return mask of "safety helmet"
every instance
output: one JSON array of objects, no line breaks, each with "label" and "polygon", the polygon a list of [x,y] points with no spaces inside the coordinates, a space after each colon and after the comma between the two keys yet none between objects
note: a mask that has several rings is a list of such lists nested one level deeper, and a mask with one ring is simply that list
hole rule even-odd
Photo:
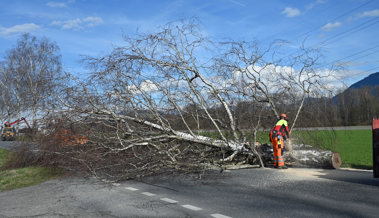
[{"label": "safety helmet", "polygon": [[287,115],[283,113],[284,114],[281,114],[279,118],[281,119],[285,118],[283,119],[288,120]]}]

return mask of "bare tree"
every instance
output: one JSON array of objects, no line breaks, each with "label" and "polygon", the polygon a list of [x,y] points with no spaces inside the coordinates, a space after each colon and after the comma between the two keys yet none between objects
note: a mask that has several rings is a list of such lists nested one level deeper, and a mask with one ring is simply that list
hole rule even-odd
[{"label": "bare tree", "polygon": [[[8,87],[2,85],[1,83],[0,94],[0,108],[1,112],[0,115],[0,119],[2,122],[9,121],[11,117],[14,114],[12,114],[14,106],[12,103],[10,96],[10,91],[9,93]],[[4,78],[3,76],[3,81],[5,81]]]},{"label": "bare tree", "polygon": [[12,58],[9,63],[3,62],[1,64],[0,70],[0,74],[2,79],[0,83],[2,102],[3,107],[6,109],[6,118],[8,122],[15,117],[20,117],[21,112],[23,104],[22,103],[22,98],[23,92],[22,87],[22,75],[18,72],[12,72]]},{"label": "bare tree", "polygon": [[[24,34],[18,41],[16,46],[8,51],[5,57],[4,66],[2,69],[2,74],[6,75],[10,79],[5,83],[1,82],[2,86],[11,93],[11,95],[15,97],[16,111],[16,116],[20,118],[20,111],[32,111],[32,122],[34,127],[37,119],[37,114],[40,113],[44,104],[44,100],[50,97],[52,92],[56,86],[57,78],[61,77],[62,70],[59,49],[56,43],[50,42],[47,38],[37,39],[36,37],[29,34]],[[22,104],[26,107],[21,108]]]},{"label": "bare tree", "polygon": [[226,52],[217,59],[216,65],[221,67],[222,76],[232,82],[229,86],[233,86],[236,93],[245,97],[267,105],[277,119],[280,113],[288,112],[292,113],[291,132],[303,107],[306,98],[310,97],[321,90],[325,90],[326,79],[330,78],[334,72],[333,70],[327,71],[320,71],[317,64],[320,57],[319,51],[315,50],[302,48],[292,56],[281,57],[275,53],[277,49],[274,43],[266,49],[260,49],[257,43],[243,42],[228,42]]},{"label": "bare tree", "polygon": [[[196,25],[188,24],[181,27],[177,26],[164,27],[162,32],[152,35],[143,35],[136,39],[126,38],[128,45],[117,49],[109,56],[91,61],[99,67],[99,71],[93,74],[92,81],[97,81],[97,85],[106,84],[102,87],[111,98],[117,98],[117,102],[122,101],[126,109],[133,111],[133,116],[123,118],[137,122],[143,122],[151,127],[178,137],[198,142],[205,139],[194,133],[184,118],[183,107],[189,103],[194,102],[200,106],[207,120],[209,120],[220,135],[221,140],[216,142],[207,140],[203,142],[221,147],[235,146],[236,150],[241,149],[241,145],[235,144],[234,141],[238,140],[235,123],[230,106],[225,98],[217,87],[217,83],[213,83],[204,71],[210,71],[209,67],[198,61],[196,52],[201,49],[205,39],[195,31]],[[187,127],[189,133],[177,132],[167,120],[162,112],[170,110],[175,111],[182,117],[182,124]],[[210,109],[219,103],[225,111],[228,123],[224,123],[223,121],[212,116]],[[102,113],[113,114],[117,109],[110,106],[119,107],[120,103],[116,104],[109,104],[104,108],[97,107]],[[231,130],[233,141],[228,139],[222,131],[225,127]],[[147,113],[151,115],[149,122],[143,119],[142,115]]]}]

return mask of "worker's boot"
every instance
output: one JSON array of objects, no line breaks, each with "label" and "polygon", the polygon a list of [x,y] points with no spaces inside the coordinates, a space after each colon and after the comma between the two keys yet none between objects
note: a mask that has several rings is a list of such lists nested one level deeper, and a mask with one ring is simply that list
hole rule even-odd
[{"label": "worker's boot", "polygon": [[278,169],[287,169],[289,168],[285,165],[283,166],[279,166]]}]

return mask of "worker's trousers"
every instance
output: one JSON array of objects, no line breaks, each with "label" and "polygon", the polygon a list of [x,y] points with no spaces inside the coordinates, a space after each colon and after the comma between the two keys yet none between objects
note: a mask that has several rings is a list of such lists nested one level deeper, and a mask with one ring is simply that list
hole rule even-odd
[{"label": "worker's trousers", "polygon": [[283,142],[283,138],[279,139],[276,136],[275,138],[271,138],[271,141],[273,145],[274,155],[274,167],[278,167],[286,165],[285,164],[282,151],[284,145]]}]

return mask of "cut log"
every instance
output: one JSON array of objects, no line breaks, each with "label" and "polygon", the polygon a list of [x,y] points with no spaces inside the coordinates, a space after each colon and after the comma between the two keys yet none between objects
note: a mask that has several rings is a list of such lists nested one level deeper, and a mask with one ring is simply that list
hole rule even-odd
[{"label": "cut log", "polygon": [[342,162],[339,153],[331,151],[318,150],[308,145],[293,145],[293,149],[292,152],[285,152],[284,155],[285,160],[289,161],[293,160],[295,162],[294,165],[299,166],[305,167],[326,168],[332,168],[336,169],[340,168]]},{"label": "cut log", "polygon": [[[331,151],[327,151],[316,149],[309,145],[305,145],[301,144],[302,145],[292,145],[292,151],[284,151],[284,157],[286,164],[296,167],[301,167],[324,168],[331,168],[336,169],[340,168],[342,162],[339,153]],[[269,164],[273,164],[273,152],[272,145],[268,144],[263,144],[259,147],[259,151],[265,163]]]}]

